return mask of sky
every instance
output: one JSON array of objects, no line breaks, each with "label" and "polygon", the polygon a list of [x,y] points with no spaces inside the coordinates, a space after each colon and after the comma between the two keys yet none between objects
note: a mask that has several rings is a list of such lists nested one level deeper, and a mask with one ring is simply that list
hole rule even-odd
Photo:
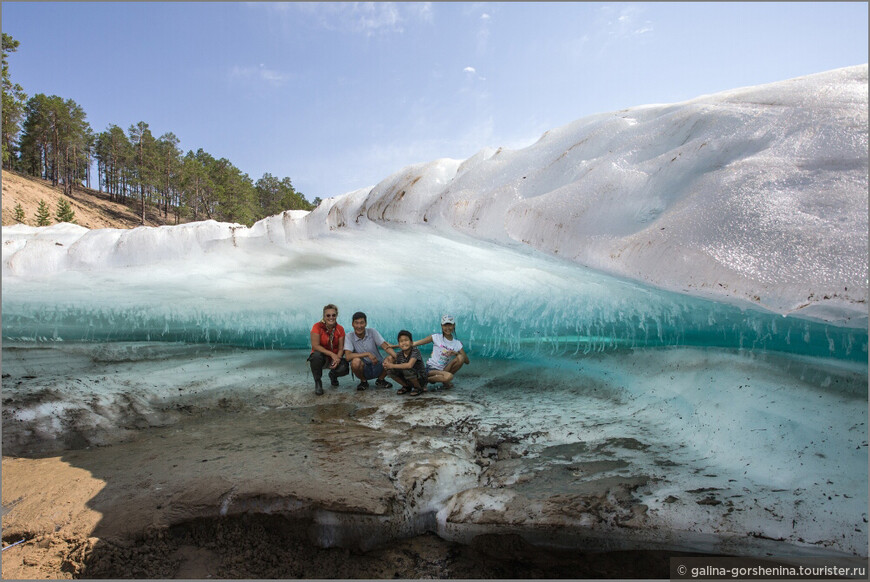
[{"label": "sky", "polygon": [[84,108],[93,131],[145,121],[155,136],[174,132],[183,151],[203,149],[217,158],[226,158],[255,181],[267,173],[289,179],[311,201],[374,185],[408,165],[444,158],[466,159],[485,147],[523,148],[535,142],[544,132],[590,115],[648,104],[678,102],[729,89],[768,83],[868,62],[868,6],[867,2],[731,3],[609,3],[587,2],[472,3],[82,2],[2,2],[2,30],[21,43],[9,59],[11,77],[30,96],[40,93],[72,99]]}]

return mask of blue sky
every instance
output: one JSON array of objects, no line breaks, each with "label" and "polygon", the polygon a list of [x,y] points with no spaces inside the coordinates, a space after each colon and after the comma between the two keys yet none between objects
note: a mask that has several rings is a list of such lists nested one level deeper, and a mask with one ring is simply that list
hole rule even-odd
[{"label": "blue sky", "polygon": [[2,2],[2,30],[22,43],[10,59],[10,73],[29,95],[44,93],[73,99],[83,107],[95,132],[113,123],[125,128],[141,120],[148,122],[155,137],[172,130],[184,151],[201,148],[216,157],[225,157],[255,180],[266,173],[289,178],[308,199],[325,198],[375,184],[406,165],[445,157],[465,159],[486,146],[520,148],[533,143],[545,131],[592,114],[643,104],[676,102],[723,90],[776,81],[868,62],[868,6],[866,2],[844,3],[259,3]]}]

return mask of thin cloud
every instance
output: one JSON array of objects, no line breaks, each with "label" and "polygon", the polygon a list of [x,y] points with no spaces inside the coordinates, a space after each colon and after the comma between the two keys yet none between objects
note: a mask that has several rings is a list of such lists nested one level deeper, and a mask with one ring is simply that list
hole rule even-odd
[{"label": "thin cloud", "polygon": [[488,52],[490,33],[491,14],[484,12],[480,17],[480,27],[477,33],[477,52],[478,56],[483,56]]},{"label": "thin cloud", "polygon": [[393,3],[361,3],[351,5],[352,24],[361,32],[369,36],[382,32],[403,32],[403,23],[404,19],[400,14],[397,5]]},{"label": "thin cloud", "polygon": [[299,2],[282,4],[282,9],[275,11],[287,13],[290,9],[309,17],[316,26],[329,30],[348,31],[364,35],[369,37],[394,33],[399,34],[404,33],[406,26],[420,22],[432,24],[433,20],[433,9],[431,3],[362,2],[346,3]]},{"label": "thin cloud", "polygon": [[462,14],[467,17],[472,16],[486,10],[494,8],[494,4],[487,2],[474,2],[470,3],[461,3],[462,9]]},{"label": "thin cloud", "polygon": [[262,63],[257,66],[242,66],[236,65],[231,68],[229,72],[230,78],[244,80],[249,82],[256,81],[262,82],[274,86],[281,86],[287,83],[289,79],[288,75],[276,70],[268,68]]},{"label": "thin cloud", "polygon": [[577,37],[567,40],[562,43],[563,50],[575,59],[588,60],[599,58],[617,45],[634,42],[644,42],[644,38],[654,32],[654,23],[644,17],[646,9],[643,5],[604,5],[599,8],[593,24],[585,31]]},{"label": "thin cloud", "polygon": [[423,2],[421,3],[412,3],[407,6],[410,13],[415,16],[415,18],[423,22],[429,23],[433,23],[433,17],[432,2]]},{"label": "thin cloud", "polygon": [[635,36],[645,34],[653,31],[652,23],[648,20],[643,20],[643,13],[645,9],[641,6],[632,4],[633,5],[620,6],[614,17],[614,7],[610,6],[602,7],[602,13],[607,21],[605,26],[607,34],[620,38]]},{"label": "thin cloud", "polygon": [[478,74],[476,67],[468,66],[463,69],[464,74],[466,72],[467,77],[472,80],[486,81],[486,78]]}]

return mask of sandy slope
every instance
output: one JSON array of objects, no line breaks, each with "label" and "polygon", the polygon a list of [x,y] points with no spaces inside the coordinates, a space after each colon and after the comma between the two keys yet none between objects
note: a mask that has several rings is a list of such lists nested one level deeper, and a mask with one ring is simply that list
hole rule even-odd
[{"label": "sandy slope", "polygon": [[[14,208],[20,203],[25,214],[24,224],[36,226],[36,213],[40,200],[44,200],[49,208],[53,225],[58,202],[63,196],[62,187],[53,187],[46,181],[24,176],[4,170],[2,174],[2,226],[18,224],[14,217]],[[106,194],[77,190],[69,198],[75,215],[75,223],[90,229],[103,228],[134,228],[141,225],[140,216],[136,210],[120,203],[109,201]],[[164,224],[161,217],[149,212],[146,215],[146,226],[158,226]],[[169,224],[174,222],[170,214]]]}]

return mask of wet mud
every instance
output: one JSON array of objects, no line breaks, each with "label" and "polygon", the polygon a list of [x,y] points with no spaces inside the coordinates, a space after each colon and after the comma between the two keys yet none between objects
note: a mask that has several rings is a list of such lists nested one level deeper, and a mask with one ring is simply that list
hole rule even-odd
[{"label": "wet mud", "polygon": [[623,551],[590,553],[534,546],[519,536],[487,534],[475,537],[468,545],[446,541],[431,533],[400,540],[366,551],[349,548],[324,548],[314,545],[309,538],[310,525],[283,517],[260,514],[197,520],[125,539],[67,539],[55,534],[42,534],[9,551],[27,552],[27,557],[22,560],[32,578],[105,579],[520,579],[632,579],[668,578],[670,557],[698,555],[684,552],[645,551]]}]

